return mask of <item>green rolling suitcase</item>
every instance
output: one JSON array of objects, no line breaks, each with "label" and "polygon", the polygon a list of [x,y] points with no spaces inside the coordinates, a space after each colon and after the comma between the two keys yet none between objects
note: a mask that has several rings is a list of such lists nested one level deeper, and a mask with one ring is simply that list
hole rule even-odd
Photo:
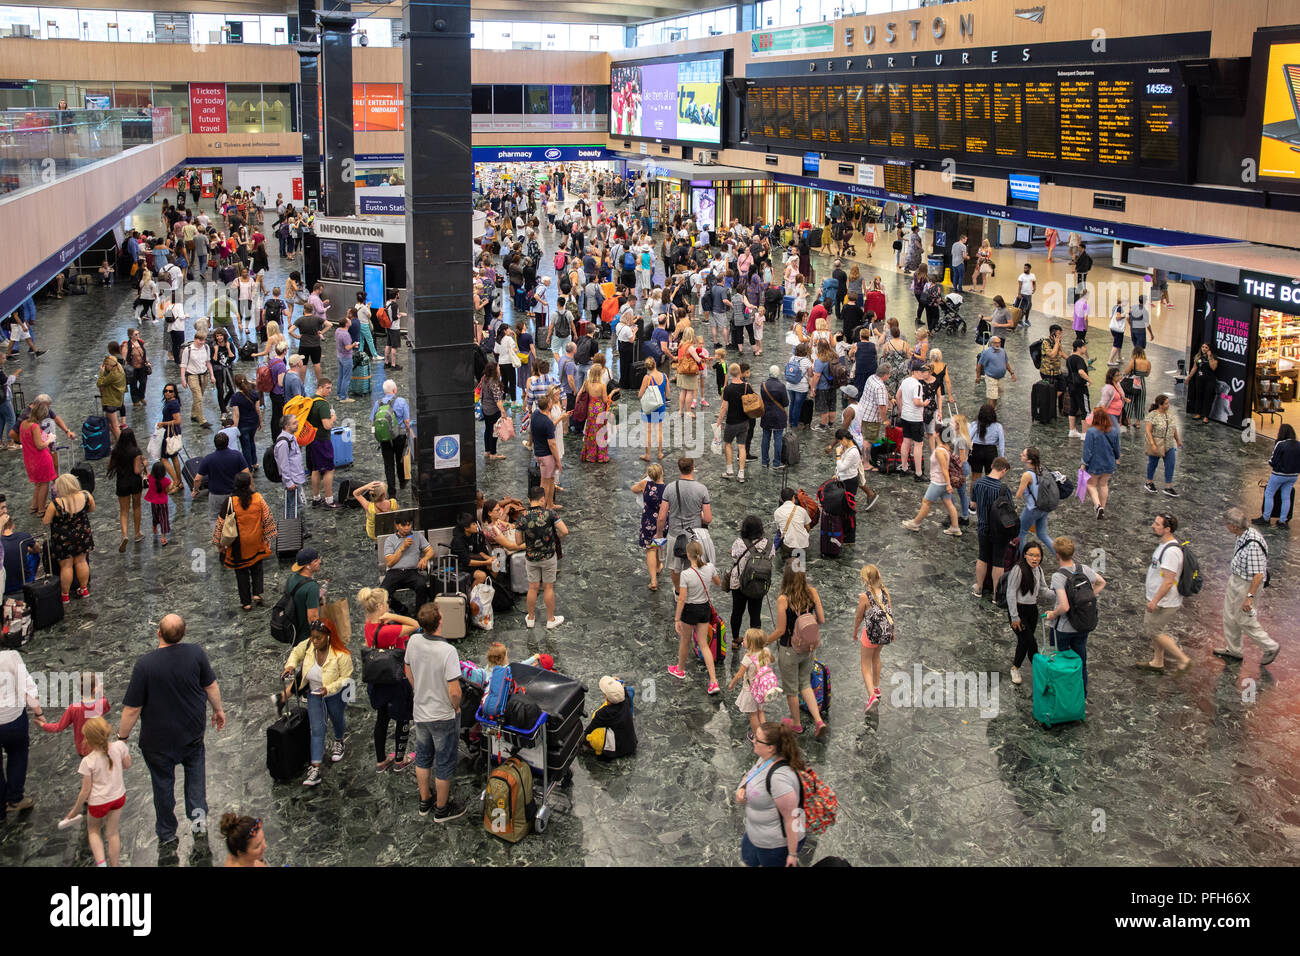
[{"label": "green rolling suitcase", "polygon": [[1051,650],[1034,654],[1032,662],[1033,694],[1033,718],[1048,727],[1059,724],[1085,720],[1085,700],[1081,658],[1073,651],[1057,652],[1055,629],[1050,629]]}]

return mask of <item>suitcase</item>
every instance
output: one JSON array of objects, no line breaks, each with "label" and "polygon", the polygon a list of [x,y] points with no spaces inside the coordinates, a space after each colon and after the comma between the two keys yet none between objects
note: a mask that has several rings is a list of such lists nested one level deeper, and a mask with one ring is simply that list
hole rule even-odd
[{"label": "suitcase", "polygon": [[30,548],[35,542],[34,536],[26,532],[16,532],[9,536],[0,538],[3,543],[3,555],[5,574],[5,595],[23,591],[24,584],[34,579],[26,570],[26,556]]},{"label": "suitcase", "polygon": [[[1261,506],[1261,515],[1265,518],[1274,518],[1281,522],[1291,522],[1295,498],[1295,492],[1291,494],[1285,513],[1282,508],[1284,490],[1280,489],[1274,493],[1273,499],[1263,498]],[[6,569],[8,569],[8,554],[6,550]]]},{"label": "suitcase", "polygon": [[[586,693],[586,688],[576,679],[521,663],[513,663],[511,667],[512,676],[529,700],[545,712],[548,743],[546,766],[553,773],[566,769],[576,751],[581,735]],[[539,760],[534,766],[541,769]]]},{"label": "suitcase", "polygon": [[190,458],[184,461],[182,468],[182,476],[186,487],[192,491],[202,462],[200,458]]},{"label": "suitcase", "polygon": [[794,296],[788,295],[783,296],[782,309],[782,315],[786,317],[794,317]]},{"label": "suitcase", "polygon": [[100,415],[91,415],[85,420],[81,432],[81,443],[86,460],[91,461],[107,458],[111,450],[111,443],[109,433],[109,425],[107,417]]},{"label": "suitcase", "polygon": [[341,426],[332,429],[331,438],[334,456],[334,468],[351,467],[353,463],[353,444],[350,429]]},{"label": "suitcase", "polygon": [[304,771],[310,761],[310,726],[306,708],[295,705],[291,711],[287,711],[267,728],[267,769],[274,780],[283,782],[294,779]]},{"label": "suitcase", "polygon": [[439,560],[435,575],[440,581],[443,591],[433,599],[442,616],[441,636],[448,641],[463,639],[467,634],[470,614],[468,597],[463,591],[451,589],[457,586],[450,583],[457,580],[457,568],[455,556],[445,556]]},{"label": "suitcase", "polygon": [[292,561],[303,547],[304,539],[304,525],[302,516],[288,518],[286,506],[286,515],[277,522],[277,533],[275,539],[275,549],[278,559],[282,561],[288,560]]},{"label": "suitcase", "polygon": [[1046,425],[1053,423],[1056,417],[1057,398],[1054,384],[1045,380],[1041,380],[1032,386],[1031,393],[1031,415],[1034,423]]},{"label": "suitcase", "polygon": [[1055,650],[1055,629],[1049,629],[1052,649],[1045,653],[1035,653],[1032,662],[1033,692],[1033,718],[1048,727],[1063,723],[1085,720],[1085,701],[1081,658],[1073,651],[1059,652]]},{"label": "suitcase", "polygon": [[354,397],[371,395],[372,386],[372,376],[370,363],[364,356],[359,354],[358,358],[354,359],[354,365],[348,389],[348,395]]},{"label": "suitcase", "polygon": [[351,479],[344,479],[337,483],[335,490],[335,499],[338,503],[347,508],[360,509],[362,505],[354,498],[354,491],[366,483]]},{"label": "suitcase", "polygon": [[64,616],[64,611],[59,584],[52,578],[48,577],[22,585],[23,599],[33,618],[33,629],[38,630],[52,626],[62,621]]},{"label": "suitcase", "polygon": [[639,393],[641,385],[647,373],[645,366],[643,361],[637,361],[632,365],[631,374],[632,386],[631,390],[633,394]]},{"label": "suitcase", "polygon": [[535,344],[538,349],[551,350],[552,332],[552,327],[548,324],[543,323],[537,327],[536,341]]},{"label": "suitcase", "polygon": [[800,440],[796,432],[792,429],[787,429],[783,436],[781,463],[788,466],[798,466],[801,460],[800,447]]},{"label": "suitcase", "polygon": [[87,464],[83,462],[71,468],[70,473],[78,479],[82,490],[93,494],[95,490],[95,475],[93,469]]},{"label": "suitcase", "polygon": [[814,393],[810,392],[802,405],[799,424],[806,426],[811,426],[813,420],[815,404],[815,400]]},{"label": "suitcase", "polygon": [[510,590],[516,594],[526,594],[529,588],[527,574],[526,551],[515,551],[509,555],[509,580]]},{"label": "suitcase", "polygon": [[[810,680],[812,690],[823,720],[827,720],[831,699],[831,687],[828,667],[821,661],[814,658]],[[801,712],[809,713],[807,706],[800,695],[800,704]]]},{"label": "suitcase", "polygon": [[843,538],[843,517],[830,515],[823,512],[820,524],[819,541],[819,552],[821,557],[826,558],[838,559],[841,553]]},{"label": "suitcase", "polygon": [[527,488],[540,487],[542,479],[540,465],[534,454],[530,450],[528,458]]}]

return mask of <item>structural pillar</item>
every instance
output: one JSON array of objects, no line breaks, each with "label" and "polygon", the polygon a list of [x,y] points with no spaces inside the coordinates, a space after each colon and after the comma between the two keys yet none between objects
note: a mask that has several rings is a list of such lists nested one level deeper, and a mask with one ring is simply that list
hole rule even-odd
[{"label": "structural pillar", "polygon": [[303,202],[306,206],[319,206],[321,198],[320,121],[318,109],[319,71],[319,47],[317,43],[300,42],[294,46],[300,58],[300,125],[302,140],[303,183],[304,187]]},{"label": "structural pillar", "polygon": [[351,37],[356,16],[348,11],[348,3],[338,3],[339,8],[316,13],[320,31],[320,80],[323,112],[324,192],[324,209],[327,216],[352,216],[356,214],[353,82]]},{"label": "structural pillar", "polygon": [[418,435],[412,473],[421,529],[450,527],[461,512],[473,512],[476,489],[476,425],[473,408],[472,206],[470,0],[404,0],[403,62],[406,112],[405,129],[407,293],[403,302],[414,344],[413,372],[415,413]]}]

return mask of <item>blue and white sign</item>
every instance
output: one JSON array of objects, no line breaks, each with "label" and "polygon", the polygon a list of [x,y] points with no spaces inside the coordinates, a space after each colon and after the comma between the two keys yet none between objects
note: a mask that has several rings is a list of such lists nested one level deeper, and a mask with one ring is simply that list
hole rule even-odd
[{"label": "blue and white sign", "polygon": [[363,216],[372,215],[389,215],[396,216],[405,214],[405,196],[371,195],[358,195],[359,214]]},{"label": "blue and white sign", "polygon": [[454,469],[460,467],[461,449],[461,443],[459,435],[440,435],[435,437],[435,470],[442,469]]},{"label": "blue and white sign", "polygon": [[611,155],[604,147],[595,145],[580,146],[547,147],[489,146],[476,146],[471,149],[474,163],[495,162],[557,162],[580,161],[611,161],[617,158]]},{"label": "blue and white sign", "polygon": [[1037,175],[1021,174],[1010,174],[1009,179],[1009,194],[1011,199],[1034,202],[1039,200],[1041,178]]},{"label": "blue and white sign", "polygon": [[820,168],[820,152],[807,152],[803,155],[802,164],[803,176],[817,176]]}]

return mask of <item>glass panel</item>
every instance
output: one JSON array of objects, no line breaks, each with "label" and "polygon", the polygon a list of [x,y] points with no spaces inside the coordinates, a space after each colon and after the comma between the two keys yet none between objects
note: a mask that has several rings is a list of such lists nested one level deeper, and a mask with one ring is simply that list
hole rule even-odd
[{"label": "glass panel", "polygon": [[372,17],[358,21],[358,29],[365,32],[370,46],[389,47],[393,45],[392,30],[392,20],[386,18]]},{"label": "glass panel", "polygon": [[288,16],[261,16],[260,20],[261,24],[261,40],[262,44],[281,45],[288,44]]},{"label": "glass panel", "polygon": [[262,131],[261,90],[258,84],[244,85],[228,84],[227,89],[228,131],[232,133],[253,133]]},{"label": "glass panel", "polygon": [[497,21],[485,21],[484,49],[512,49],[513,24],[509,22]]},{"label": "glass panel", "polygon": [[488,85],[477,85],[472,85],[472,113],[476,115],[490,115],[492,111],[492,87]]},{"label": "glass panel", "polygon": [[291,132],[297,130],[297,84],[263,84],[261,98],[263,128],[265,132]]},{"label": "glass panel", "polygon": [[550,85],[527,85],[525,89],[525,112],[530,115],[545,115],[550,113],[551,95]]},{"label": "glass panel", "polygon": [[540,48],[542,35],[541,24],[534,22],[517,22],[513,23],[512,49],[531,49]]},{"label": "glass panel", "polygon": [[116,13],[112,11],[88,10],[83,9],[78,11],[81,22],[80,35],[82,39],[105,42],[111,39],[117,41],[117,30],[109,31],[108,24],[117,21]]},{"label": "glass panel", "polygon": [[582,107],[582,86],[558,85],[553,87],[552,96],[552,113],[559,115],[567,115],[580,114]]},{"label": "glass panel", "polygon": [[143,12],[123,11],[116,11],[115,19],[119,26],[118,33],[122,42],[153,42],[154,19],[152,14]]},{"label": "glass panel", "polygon": [[598,49],[607,50],[617,50],[622,48],[624,36],[624,27],[616,24],[600,24],[599,29],[599,44]]},{"label": "glass panel", "polygon": [[211,43],[225,43],[224,29],[226,17],[220,15],[202,14],[192,14],[190,26],[191,43],[197,45],[203,45]]},{"label": "glass panel", "polygon": [[171,107],[175,119],[175,132],[189,132],[189,93],[187,84],[166,84],[154,83],[153,88],[153,104],[158,107]]},{"label": "glass panel", "polygon": [[119,83],[115,83],[113,91],[113,106],[121,108],[143,108],[152,104],[152,90],[149,84],[138,85]]},{"label": "glass panel", "polygon": [[471,29],[472,33],[471,44],[471,49],[482,49],[484,46],[484,41],[485,25],[483,21],[471,21]]},{"label": "glass panel", "polygon": [[550,50],[569,50],[569,24],[543,24],[542,35],[542,48]]},{"label": "glass panel", "polygon": [[39,8],[28,7],[0,6],[0,35],[11,35],[13,25],[25,25],[29,27],[33,35],[45,36],[43,32],[38,34],[38,30],[44,31],[44,23],[40,16]]},{"label": "glass panel", "polygon": [[519,85],[495,85],[493,89],[493,113],[499,115],[519,115],[523,113],[523,88]]}]

